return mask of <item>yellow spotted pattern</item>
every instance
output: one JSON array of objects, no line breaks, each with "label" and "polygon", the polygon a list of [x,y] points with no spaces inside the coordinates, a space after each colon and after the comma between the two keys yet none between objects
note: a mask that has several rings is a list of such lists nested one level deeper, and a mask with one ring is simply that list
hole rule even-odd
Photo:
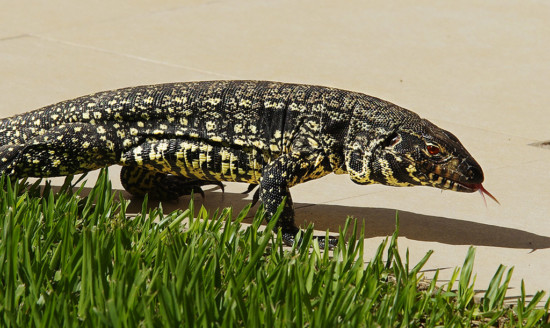
[{"label": "yellow spotted pattern", "polygon": [[388,147],[387,154],[380,150],[387,135],[398,129],[407,129],[421,135],[429,122],[420,119],[416,114],[379,99],[353,92],[325,87],[262,81],[207,81],[140,86],[96,93],[44,107],[40,109],[0,120],[0,172],[18,176],[48,177],[79,173],[115,164],[123,165],[122,183],[130,192],[140,195],[147,193],[166,198],[174,198],[184,193],[199,192],[203,184],[230,181],[259,184],[259,198],[265,205],[269,217],[286,196],[287,202],[279,223],[286,232],[296,233],[289,189],[293,185],[321,177],[332,172],[339,174],[348,173],[356,183],[381,183],[397,186],[420,184],[451,184],[444,181],[432,181],[422,176],[410,152]]}]

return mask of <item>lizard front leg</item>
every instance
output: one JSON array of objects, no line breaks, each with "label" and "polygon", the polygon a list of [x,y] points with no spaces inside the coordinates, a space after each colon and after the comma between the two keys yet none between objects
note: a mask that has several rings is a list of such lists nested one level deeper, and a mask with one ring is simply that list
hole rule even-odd
[{"label": "lizard front leg", "polygon": [[[259,197],[264,206],[268,221],[276,212],[278,207],[286,196],[286,201],[282,212],[278,221],[278,225],[281,229],[283,240],[287,245],[292,245],[295,241],[295,236],[299,232],[299,228],[295,225],[293,203],[290,193],[289,188],[298,183],[318,178],[329,173],[326,158],[320,155],[314,156],[310,155],[292,154],[284,154],[264,167],[260,184]],[[330,238],[328,247],[334,247],[337,243],[337,238]],[[319,241],[320,246],[324,248],[324,236]]]}]

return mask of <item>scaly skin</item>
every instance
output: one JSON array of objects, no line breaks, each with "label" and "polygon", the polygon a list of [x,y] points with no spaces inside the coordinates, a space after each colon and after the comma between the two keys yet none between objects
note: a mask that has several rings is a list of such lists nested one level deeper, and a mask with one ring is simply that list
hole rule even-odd
[{"label": "scaly skin", "polygon": [[80,173],[115,164],[123,165],[121,176],[124,187],[134,195],[150,194],[156,198],[169,199],[200,190],[201,185],[223,181],[234,181],[260,185],[259,198],[264,204],[269,219],[283,199],[288,198],[279,222],[285,242],[292,243],[297,232],[289,189],[296,184],[319,178],[332,172],[339,174],[348,173],[353,181],[359,184],[379,183],[394,186],[424,185],[464,192],[482,191],[483,171],[455,136],[413,113],[388,102],[359,93],[325,87],[260,81],[209,81],[141,86],[97,93],[58,103],[0,121],[0,172],[19,177],[50,177]]}]

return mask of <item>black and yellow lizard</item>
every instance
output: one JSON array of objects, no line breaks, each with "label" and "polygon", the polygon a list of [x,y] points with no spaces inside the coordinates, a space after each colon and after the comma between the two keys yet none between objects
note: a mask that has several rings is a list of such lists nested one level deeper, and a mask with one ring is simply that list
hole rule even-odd
[{"label": "black and yellow lizard", "polygon": [[332,172],[339,174],[348,173],[352,181],[359,184],[379,183],[392,186],[406,186],[423,185],[463,192],[481,191],[489,195],[481,184],[484,179],[482,169],[453,134],[438,127],[414,113],[391,103],[364,94],[326,87],[261,81],[209,81],[141,86],[97,93],[58,103],[0,121],[0,172],[17,177],[50,177],[80,173],[115,164],[122,165],[121,179],[124,187],[135,196],[147,194],[158,199],[173,199],[199,189],[202,185],[224,181],[244,182],[260,186],[258,195],[270,219],[285,196],[287,200],[279,224],[285,242],[292,243],[298,230],[294,223],[294,213],[289,188],[299,183],[319,178]]}]

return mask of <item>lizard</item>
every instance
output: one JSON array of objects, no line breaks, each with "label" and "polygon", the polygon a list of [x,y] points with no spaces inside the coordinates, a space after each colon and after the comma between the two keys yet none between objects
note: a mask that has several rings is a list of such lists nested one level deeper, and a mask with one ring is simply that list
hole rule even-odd
[{"label": "lizard", "polygon": [[[392,186],[427,186],[462,192],[478,191],[496,200],[483,186],[484,175],[481,167],[455,136],[413,112],[386,101],[362,93],[321,86],[264,81],[237,80],[170,83],[132,87],[100,92],[53,104],[39,109],[0,120],[0,172],[14,177],[49,177],[71,175],[117,164],[122,166],[121,181],[124,188],[133,195],[172,200],[192,192],[202,192],[201,186],[226,181],[243,182],[259,188],[253,198],[263,202],[267,220],[271,218],[285,198],[284,207],[277,224],[285,244],[293,244],[299,229],[294,222],[293,202],[289,190],[292,186],[333,173],[346,174],[357,184],[382,184]],[[335,238],[328,242],[334,246]]]}]

